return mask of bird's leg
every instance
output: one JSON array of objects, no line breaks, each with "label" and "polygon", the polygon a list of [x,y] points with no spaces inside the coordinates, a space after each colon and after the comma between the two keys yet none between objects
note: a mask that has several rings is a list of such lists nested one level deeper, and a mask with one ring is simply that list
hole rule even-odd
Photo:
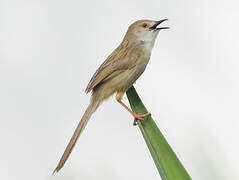
[{"label": "bird's leg", "polygon": [[133,115],[134,119],[133,125],[137,125],[137,120],[142,120],[140,121],[144,122],[144,119],[143,118],[148,116],[152,116],[151,115],[150,113],[142,114],[137,114],[134,112],[126,105],[121,101],[123,96],[124,92],[117,92],[116,96],[116,100],[129,112]]}]

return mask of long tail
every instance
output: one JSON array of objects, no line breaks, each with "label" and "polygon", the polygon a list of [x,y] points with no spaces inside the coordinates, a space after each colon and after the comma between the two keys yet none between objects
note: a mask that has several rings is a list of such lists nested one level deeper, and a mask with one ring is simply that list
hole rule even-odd
[{"label": "long tail", "polygon": [[88,121],[93,113],[97,108],[99,105],[101,101],[102,100],[93,93],[92,96],[91,101],[84,114],[76,129],[75,129],[74,133],[63,154],[56,168],[53,172],[53,175],[56,171],[57,173],[64,165],[69,156],[73,149],[80,135],[84,129],[87,124]]}]

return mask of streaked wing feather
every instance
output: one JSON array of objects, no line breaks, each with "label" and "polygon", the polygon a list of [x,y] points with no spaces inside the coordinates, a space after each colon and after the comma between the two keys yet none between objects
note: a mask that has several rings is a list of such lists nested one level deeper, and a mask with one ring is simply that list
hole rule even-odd
[{"label": "streaked wing feather", "polygon": [[142,54],[142,50],[136,46],[133,47],[135,48],[129,48],[126,44],[122,43],[103,63],[97,70],[94,74],[89,83],[85,91],[86,91],[87,94],[89,92],[100,83],[101,83],[107,80],[116,76],[120,73],[125,70],[130,69],[135,66],[137,61]]},{"label": "streaked wing feather", "polygon": [[86,93],[90,92],[93,88],[111,74],[112,74],[113,70],[111,67],[112,67],[111,63],[106,60],[97,70],[94,74],[87,86],[86,91],[85,89]]}]

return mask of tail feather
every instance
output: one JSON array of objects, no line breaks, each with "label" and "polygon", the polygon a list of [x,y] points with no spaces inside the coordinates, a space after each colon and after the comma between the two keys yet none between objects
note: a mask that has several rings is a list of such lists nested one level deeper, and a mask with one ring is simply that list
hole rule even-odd
[{"label": "tail feather", "polygon": [[96,100],[93,95],[91,101],[84,114],[76,129],[75,130],[74,134],[72,135],[71,139],[66,148],[56,168],[53,172],[53,175],[56,171],[57,173],[64,165],[69,156],[73,149],[80,135],[84,129],[87,124],[88,121],[93,113],[97,108],[100,102],[100,101],[97,97],[97,100]]}]

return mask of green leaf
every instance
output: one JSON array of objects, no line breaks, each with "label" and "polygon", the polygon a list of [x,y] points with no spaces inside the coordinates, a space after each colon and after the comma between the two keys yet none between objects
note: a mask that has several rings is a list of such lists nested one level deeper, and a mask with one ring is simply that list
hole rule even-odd
[{"label": "green leaf", "polygon": [[[159,172],[162,179],[163,180],[191,180],[191,178],[187,172],[166,140],[162,134],[153,120],[149,115],[147,118],[146,116],[144,123],[138,120],[137,123],[145,140],[148,147],[153,158],[155,164]],[[143,114],[148,112],[137,93],[134,87],[132,86],[126,93],[131,107],[134,112],[138,114]]]}]

